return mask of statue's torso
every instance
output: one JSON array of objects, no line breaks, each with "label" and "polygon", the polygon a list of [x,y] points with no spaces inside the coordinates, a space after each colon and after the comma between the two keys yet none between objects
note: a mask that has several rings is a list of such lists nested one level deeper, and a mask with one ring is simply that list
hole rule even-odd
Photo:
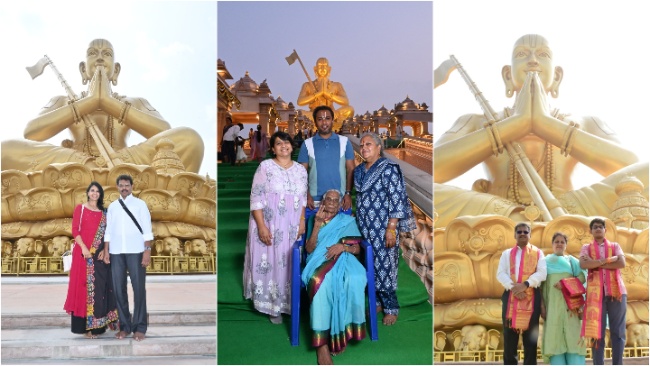
[{"label": "statue's torso", "polygon": [[[516,142],[523,150],[540,178],[552,191],[556,196],[572,190],[571,175],[577,162],[574,158],[563,156],[558,148],[531,134]],[[531,198],[525,186],[524,181],[506,150],[498,156],[492,156],[483,163],[488,175],[488,180],[493,181],[488,190],[489,193],[515,201],[530,202]],[[515,186],[518,187],[519,198],[516,197]]]}]

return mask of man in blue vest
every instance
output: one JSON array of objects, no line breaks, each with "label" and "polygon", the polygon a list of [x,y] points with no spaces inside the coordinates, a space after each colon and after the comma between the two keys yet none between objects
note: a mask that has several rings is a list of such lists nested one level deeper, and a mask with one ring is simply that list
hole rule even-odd
[{"label": "man in blue vest", "polygon": [[307,169],[309,176],[309,183],[307,207],[312,210],[318,207],[323,194],[330,189],[334,189],[344,192],[342,210],[347,210],[352,206],[351,193],[353,181],[354,157],[354,151],[348,138],[331,132],[334,120],[334,112],[329,106],[317,106],[313,112],[313,118],[318,130],[314,136],[304,141],[299,152],[298,161]]}]

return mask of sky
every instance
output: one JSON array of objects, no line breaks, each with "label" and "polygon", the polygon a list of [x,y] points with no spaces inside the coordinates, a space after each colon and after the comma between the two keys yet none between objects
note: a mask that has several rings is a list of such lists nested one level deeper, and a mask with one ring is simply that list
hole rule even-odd
[{"label": "sky", "polygon": [[224,61],[234,80],[227,80],[231,86],[248,72],[250,77],[260,85],[265,78],[274,98],[280,97],[287,103],[292,102],[300,109],[296,102],[301,86],[307,79],[298,61],[290,66],[285,59],[295,48],[311,78],[315,79],[313,69],[319,57],[326,57],[332,67],[330,79],[342,83],[356,114],[372,113],[384,106],[389,110],[409,96],[415,103],[432,105],[432,2],[350,2],[328,1],[324,2],[218,2],[218,57]]},{"label": "sky", "polygon": [[[28,121],[37,116],[41,108],[55,95],[65,95],[65,91],[49,67],[35,80],[31,79],[24,67],[33,65],[47,53],[77,95],[88,88],[81,83],[78,64],[85,59],[86,47],[95,38],[105,38],[114,45],[115,59],[122,67],[117,86],[112,87],[114,92],[132,97],[144,97],[174,127],[186,126],[196,130],[203,137],[205,152],[199,174],[216,178],[216,3],[201,1],[139,1],[109,5],[99,2],[66,2],[64,7],[60,2],[24,1],[3,2],[0,6],[0,37],[3,47],[0,69],[3,73],[0,100],[2,104],[2,140],[23,139],[23,131]],[[57,146],[69,136],[67,130],[47,141]],[[144,141],[143,137],[132,131],[128,144],[132,145]]]},{"label": "sky", "polygon": [[[453,1],[434,1],[434,67],[438,66],[453,54],[459,61],[495,110],[514,105],[514,98],[507,100],[500,69],[511,62],[512,46],[520,36],[533,33],[542,35],[549,41],[556,65],[563,67],[564,75],[559,91],[559,99],[550,99],[553,106],[573,115],[590,115],[598,117],[617,133],[619,140],[639,156],[640,161],[648,161],[648,87],[650,83],[650,74],[644,67],[649,55],[648,38],[650,31],[647,14],[638,2],[561,1],[553,0],[541,2],[523,1],[477,1],[457,0]],[[457,118],[466,113],[483,113],[459,73],[455,71],[446,83],[436,88],[434,92],[434,142],[450,128]],[[575,189],[601,181],[602,177],[586,167],[574,171],[573,180]],[[469,189],[476,179],[487,177],[480,166],[447,184]]]}]

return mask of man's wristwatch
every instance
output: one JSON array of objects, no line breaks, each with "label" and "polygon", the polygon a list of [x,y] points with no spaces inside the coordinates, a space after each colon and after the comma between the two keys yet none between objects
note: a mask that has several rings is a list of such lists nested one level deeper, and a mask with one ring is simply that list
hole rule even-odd
[{"label": "man's wristwatch", "polygon": [[530,286],[530,285],[528,281],[525,281],[524,283],[528,289]]},{"label": "man's wristwatch", "polygon": [[145,246],[145,250],[147,251],[151,251],[152,250],[151,246]]},{"label": "man's wristwatch", "polygon": [[346,190],[344,195],[351,195],[351,191],[348,190],[347,192]]}]

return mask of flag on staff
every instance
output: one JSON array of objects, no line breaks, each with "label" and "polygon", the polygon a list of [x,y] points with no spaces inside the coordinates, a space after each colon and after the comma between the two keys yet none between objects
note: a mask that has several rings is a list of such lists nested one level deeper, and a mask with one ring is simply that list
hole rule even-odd
[{"label": "flag on staff", "polygon": [[289,65],[292,65],[298,58],[297,51],[296,53],[295,48],[292,53],[292,54],[285,58]]},{"label": "flag on staff", "polygon": [[453,55],[449,59],[445,60],[439,67],[434,70],[434,89],[439,86],[445,83],[448,79],[450,75],[457,67],[456,62],[452,59]]},{"label": "flag on staff", "polygon": [[37,77],[42,74],[45,68],[50,62],[46,55],[44,57],[39,60],[35,65],[30,67],[26,67],[26,69],[32,78],[33,80]]}]

